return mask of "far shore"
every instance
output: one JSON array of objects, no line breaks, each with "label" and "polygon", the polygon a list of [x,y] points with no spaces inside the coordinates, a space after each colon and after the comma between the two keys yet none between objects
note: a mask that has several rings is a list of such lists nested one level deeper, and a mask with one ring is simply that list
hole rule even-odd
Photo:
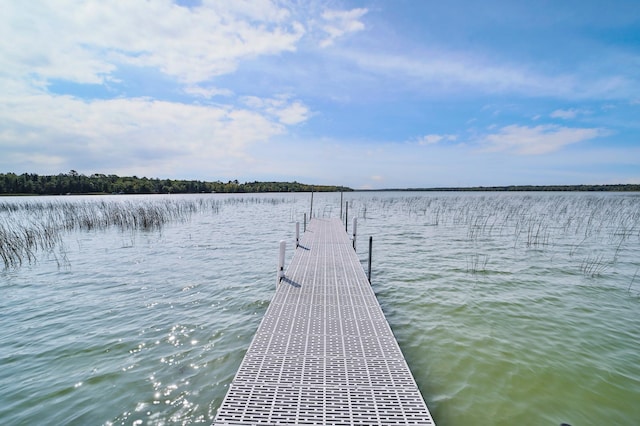
[{"label": "far shore", "polygon": [[[508,186],[496,186],[486,187],[482,186],[472,187],[445,187],[423,188],[399,188],[377,189],[354,189],[346,188],[350,192],[640,192],[640,184],[616,184],[612,185],[530,185]],[[201,192],[174,192],[170,193],[162,192],[121,192],[117,193],[97,192],[83,192],[56,194],[18,193],[19,194],[7,193],[0,193],[0,197],[15,196],[63,196],[102,195],[145,195],[190,194],[254,194],[283,193],[283,191],[249,191],[227,192]],[[295,192],[311,192],[309,191],[292,191]],[[322,191],[325,192],[340,192],[338,191]]]}]

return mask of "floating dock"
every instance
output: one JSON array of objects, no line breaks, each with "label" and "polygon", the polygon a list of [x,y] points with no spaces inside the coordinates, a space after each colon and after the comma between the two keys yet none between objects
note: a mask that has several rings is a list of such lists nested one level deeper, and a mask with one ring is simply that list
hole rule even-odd
[{"label": "floating dock", "polygon": [[312,219],[302,237],[284,277],[279,282],[274,296],[221,406],[213,425],[434,425],[432,418],[371,287],[342,223],[337,219]]}]

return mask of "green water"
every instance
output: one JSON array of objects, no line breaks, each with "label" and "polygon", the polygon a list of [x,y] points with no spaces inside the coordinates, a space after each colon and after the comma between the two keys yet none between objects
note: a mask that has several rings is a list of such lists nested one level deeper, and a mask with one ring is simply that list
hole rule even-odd
[{"label": "green water", "polygon": [[[374,238],[372,284],[437,425],[584,425],[601,424],[636,425],[640,419],[640,200],[639,194],[554,194],[358,193],[344,195],[349,202],[349,220],[358,217],[358,253],[365,264],[369,234]],[[278,240],[294,241],[295,223],[309,213],[309,194],[224,196],[210,194],[183,198],[218,197],[220,210],[194,212],[189,218],[149,231],[68,231],[55,249],[38,253],[36,262],[0,272],[0,366],[0,420],[2,424],[210,424],[273,293]],[[314,213],[334,217],[340,214],[340,194],[314,194]],[[36,220],[3,210],[0,223]]]}]

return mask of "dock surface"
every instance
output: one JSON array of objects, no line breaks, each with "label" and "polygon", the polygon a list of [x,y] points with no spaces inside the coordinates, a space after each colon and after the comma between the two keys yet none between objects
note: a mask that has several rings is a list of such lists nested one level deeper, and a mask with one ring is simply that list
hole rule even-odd
[{"label": "dock surface", "polygon": [[214,425],[434,425],[432,418],[366,276],[344,227],[338,219],[312,219],[304,234],[282,281],[278,284],[273,298],[215,419]]}]

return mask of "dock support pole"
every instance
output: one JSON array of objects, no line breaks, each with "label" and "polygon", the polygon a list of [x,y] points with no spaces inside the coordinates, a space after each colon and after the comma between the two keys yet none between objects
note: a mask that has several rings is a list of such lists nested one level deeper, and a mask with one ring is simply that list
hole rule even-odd
[{"label": "dock support pole", "polygon": [[369,247],[368,266],[368,278],[370,285],[371,283],[371,276],[372,256],[372,240],[373,240],[372,236],[370,236],[369,241]]},{"label": "dock support pole", "polygon": [[343,215],[343,191],[341,191],[340,194],[341,198],[340,199],[340,219],[342,219]]},{"label": "dock support pole", "polygon": [[307,216],[305,212],[304,215],[304,223],[303,232],[306,232],[306,230]]},{"label": "dock support pole", "polygon": [[277,283],[280,283],[281,281],[284,277],[284,264],[285,254],[286,242],[283,240],[281,240],[279,246],[279,257],[278,264],[277,279]]},{"label": "dock support pole", "polygon": [[312,211],[313,213],[313,198],[314,192],[313,194],[313,189],[312,187],[311,194],[310,211],[309,218],[311,219],[313,216]]},{"label": "dock support pole", "polygon": [[300,247],[299,246],[299,240],[300,226],[299,222],[296,222],[296,248]]},{"label": "dock support pole", "polygon": [[354,217],[353,220],[352,231],[353,241],[353,245],[354,251],[356,250],[356,246],[357,228],[357,218]]},{"label": "dock support pole", "polygon": [[348,232],[348,202],[349,201],[345,202],[345,232]]}]

